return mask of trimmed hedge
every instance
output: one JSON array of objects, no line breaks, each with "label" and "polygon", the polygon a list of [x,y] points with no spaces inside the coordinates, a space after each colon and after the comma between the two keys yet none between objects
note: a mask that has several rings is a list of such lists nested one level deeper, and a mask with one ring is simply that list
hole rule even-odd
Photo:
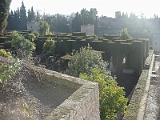
[{"label": "trimmed hedge", "polygon": [[9,40],[9,37],[0,37],[0,43],[4,43],[4,42]]},{"label": "trimmed hedge", "polygon": [[73,31],[72,36],[86,36],[86,33],[84,32],[74,32]]},{"label": "trimmed hedge", "polygon": [[11,41],[7,41],[3,44],[4,48],[5,49],[10,49],[11,47]]}]

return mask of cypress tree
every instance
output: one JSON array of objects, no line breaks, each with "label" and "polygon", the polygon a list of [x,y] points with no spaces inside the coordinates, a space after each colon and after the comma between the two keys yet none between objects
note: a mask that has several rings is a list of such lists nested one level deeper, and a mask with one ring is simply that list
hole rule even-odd
[{"label": "cypress tree", "polygon": [[9,7],[11,2],[11,0],[0,0],[0,35],[3,35],[4,29],[6,28],[7,24],[7,20],[9,11]]},{"label": "cypress tree", "polygon": [[26,9],[24,4],[23,1],[22,1],[20,9],[20,22],[21,20],[20,24],[21,28],[20,26],[20,30],[26,30],[27,28],[27,20]]}]

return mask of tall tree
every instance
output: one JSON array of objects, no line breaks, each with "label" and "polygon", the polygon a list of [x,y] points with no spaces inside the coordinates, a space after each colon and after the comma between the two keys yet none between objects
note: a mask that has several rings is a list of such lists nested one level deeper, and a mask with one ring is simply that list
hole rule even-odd
[{"label": "tall tree", "polygon": [[0,0],[0,35],[3,35],[4,29],[6,28],[7,24],[7,20],[9,11],[9,7],[11,2],[11,0]]},{"label": "tall tree", "polygon": [[24,5],[23,0],[20,8],[20,14],[21,26],[21,30],[26,30],[27,26],[27,22],[26,9]]},{"label": "tall tree", "polygon": [[31,9],[28,10],[28,20],[30,23],[33,19],[35,21],[36,16],[32,5]]},{"label": "tall tree", "polygon": [[40,11],[36,11],[35,21],[38,22],[41,20],[41,16],[39,12]]},{"label": "tall tree", "polygon": [[60,32],[71,32],[71,18],[70,18],[67,16],[60,14],[57,14],[53,15],[45,15],[45,21],[50,25],[50,29],[51,31]]},{"label": "tall tree", "polygon": [[89,12],[87,9],[83,8],[80,13],[80,14],[77,12],[73,20],[72,19],[72,23],[73,31],[81,31],[81,25],[85,25],[90,24],[95,26],[95,33],[97,33],[97,25],[98,27],[97,20],[97,12],[96,8],[91,8]]}]

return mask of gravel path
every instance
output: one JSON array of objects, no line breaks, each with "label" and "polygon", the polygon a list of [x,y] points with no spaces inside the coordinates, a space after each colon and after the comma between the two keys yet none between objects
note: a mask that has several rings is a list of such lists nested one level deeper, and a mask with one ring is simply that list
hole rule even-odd
[{"label": "gravel path", "polygon": [[[160,92],[159,94],[160,88],[160,77],[152,77],[151,80],[150,84],[150,88],[148,96],[146,110],[144,118],[144,120],[160,120]],[[160,76],[160,71],[158,69],[160,65],[160,61],[155,61],[155,65],[154,70],[155,72],[156,70],[157,74],[153,74],[153,76]]]}]

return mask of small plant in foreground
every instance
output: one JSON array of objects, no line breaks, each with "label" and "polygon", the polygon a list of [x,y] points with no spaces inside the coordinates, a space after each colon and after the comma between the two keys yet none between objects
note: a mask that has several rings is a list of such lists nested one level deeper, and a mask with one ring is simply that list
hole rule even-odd
[{"label": "small plant in foreground", "polygon": [[125,111],[127,107],[127,104],[128,100],[125,96],[124,88],[118,86],[116,81],[113,79],[111,77],[106,80],[105,79],[105,75],[101,73],[99,69],[93,69],[91,70],[92,74],[90,75],[85,74],[87,73],[80,74],[80,78],[87,80],[93,81],[94,82],[98,82],[99,84],[99,92],[100,110],[100,114],[101,120],[114,120],[116,117],[117,112],[121,112],[123,114]]},{"label": "small plant in foreground", "polygon": [[20,63],[18,59],[17,59],[11,64],[1,64],[0,67],[0,74],[1,72],[0,77],[0,83],[3,84],[4,84],[14,76],[15,76],[18,71]]}]

